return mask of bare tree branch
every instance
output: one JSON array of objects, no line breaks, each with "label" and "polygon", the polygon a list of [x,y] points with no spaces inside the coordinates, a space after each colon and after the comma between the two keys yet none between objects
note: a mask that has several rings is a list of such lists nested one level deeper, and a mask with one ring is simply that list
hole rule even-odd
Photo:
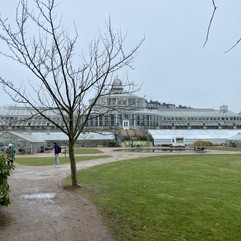
[{"label": "bare tree branch", "polygon": [[215,3],[215,0],[212,0],[213,7],[213,11],[209,24],[207,31],[205,42],[204,41],[203,47],[205,47],[208,41],[209,37],[210,31],[213,21],[216,11],[217,7]]},{"label": "bare tree branch", "polygon": [[239,39],[238,40],[231,48],[229,48],[226,52],[225,50],[225,55],[227,53],[237,46],[241,40],[241,38]]},{"label": "bare tree branch", "polygon": [[[33,116],[41,116],[54,125],[69,137],[69,148],[72,182],[73,187],[78,187],[74,150],[74,146],[79,136],[82,132],[87,122],[95,112],[94,107],[100,97],[109,95],[112,89],[111,78],[115,72],[124,67],[133,69],[133,64],[137,50],[139,49],[144,40],[143,39],[131,50],[126,53],[124,46],[125,40],[120,32],[112,30],[110,18],[106,25],[107,33],[100,33],[99,37],[89,45],[89,54],[87,57],[82,54],[80,64],[76,69],[73,63],[75,55],[75,47],[77,43],[78,33],[75,26],[75,33],[74,37],[70,37],[67,32],[63,29],[61,19],[55,12],[56,7],[55,0],[34,0],[35,6],[34,12],[29,9],[27,0],[20,0],[19,4],[16,11],[16,30],[5,20],[0,17],[0,26],[2,30],[0,34],[0,40],[8,46],[9,51],[1,54],[10,59],[26,67],[33,75],[33,76],[27,89],[23,84],[18,88],[13,83],[0,76],[0,82],[13,101],[24,104],[34,110]],[[94,96],[90,104],[86,104],[86,97],[91,93]],[[29,26],[35,30],[39,32],[30,36]],[[61,123],[52,116],[57,116],[61,119]],[[127,85],[132,86],[132,82]]]}]

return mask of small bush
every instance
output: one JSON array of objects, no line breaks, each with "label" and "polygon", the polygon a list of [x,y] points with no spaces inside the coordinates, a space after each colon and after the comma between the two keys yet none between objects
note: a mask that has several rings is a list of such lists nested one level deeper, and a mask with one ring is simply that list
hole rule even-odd
[{"label": "small bush", "polygon": [[4,206],[8,206],[9,205],[11,201],[10,202],[9,194],[10,190],[8,182],[8,178],[12,172],[10,171],[14,169],[14,165],[10,162],[8,162],[7,158],[3,155],[1,155],[0,158],[0,205]]},{"label": "small bush", "polygon": [[194,142],[193,146],[196,147],[202,147],[213,146],[213,143],[211,141],[203,140],[198,140]]},{"label": "small bush", "polygon": [[116,142],[113,141],[103,140],[102,143],[103,146],[108,147],[116,147],[117,146]]}]

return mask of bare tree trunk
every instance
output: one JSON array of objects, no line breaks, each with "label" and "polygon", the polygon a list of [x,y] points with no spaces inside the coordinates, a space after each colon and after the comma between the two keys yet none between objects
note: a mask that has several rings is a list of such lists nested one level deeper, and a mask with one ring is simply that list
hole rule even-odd
[{"label": "bare tree trunk", "polygon": [[74,188],[78,188],[77,173],[76,164],[74,150],[74,145],[73,140],[70,139],[69,142],[69,155],[70,163],[71,171],[72,187]]}]

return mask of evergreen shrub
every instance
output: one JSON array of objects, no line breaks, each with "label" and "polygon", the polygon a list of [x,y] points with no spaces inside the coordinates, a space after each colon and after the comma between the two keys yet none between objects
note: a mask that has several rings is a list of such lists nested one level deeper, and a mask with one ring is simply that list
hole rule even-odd
[{"label": "evergreen shrub", "polygon": [[14,167],[13,163],[8,161],[5,155],[1,155],[0,158],[0,205],[4,206],[8,206],[9,205],[11,201],[9,196],[10,188],[8,182],[8,177],[10,176],[11,172],[14,168]]}]

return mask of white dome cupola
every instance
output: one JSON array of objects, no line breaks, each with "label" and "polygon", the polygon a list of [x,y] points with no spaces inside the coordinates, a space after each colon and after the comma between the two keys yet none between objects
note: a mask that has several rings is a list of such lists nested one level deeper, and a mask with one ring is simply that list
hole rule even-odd
[{"label": "white dome cupola", "polygon": [[112,88],[111,91],[115,94],[119,94],[123,93],[122,81],[120,79],[116,78],[113,82],[112,84]]}]

